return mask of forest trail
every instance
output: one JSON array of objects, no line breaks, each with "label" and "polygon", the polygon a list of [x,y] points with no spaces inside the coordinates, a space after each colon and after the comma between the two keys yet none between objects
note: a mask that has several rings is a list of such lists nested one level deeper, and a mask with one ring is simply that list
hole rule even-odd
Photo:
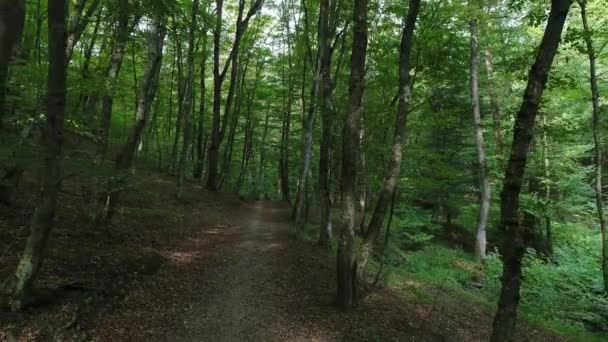
[{"label": "forest trail", "polygon": [[333,271],[327,265],[331,255],[312,243],[291,237],[288,220],[289,210],[288,205],[266,201],[240,203],[234,208],[212,207],[207,214],[215,216],[205,221],[199,236],[189,238],[175,250],[164,253],[170,259],[163,264],[159,272],[144,281],[113,310],[102,315],[88,335],[96,341],[121,340],[172,341],[328,341],[362,340],[443,341],[441,335],[429,331],[414,320],[409,306],[399,304],[400,300],[381,291],[367,300],[364,306],[352,313],[341,312],[332,305],[334,284]]}]

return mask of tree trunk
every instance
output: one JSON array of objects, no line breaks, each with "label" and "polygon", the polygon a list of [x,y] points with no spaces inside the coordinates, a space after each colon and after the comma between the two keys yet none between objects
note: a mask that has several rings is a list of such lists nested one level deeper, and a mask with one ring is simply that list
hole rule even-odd
[{"label": "tree trunk", "polygon": [[547,115],[543,113],[542,116],[542,154],[543,186],[544,193],[543,196],[544,200],[543,207],[543,213],[545,224],[545,247],[544,249],[550,259],[553,254],[553,242],[550,211],[551,204],[550,167],[549,150],[547,132]]},{"label": "tree trunk", "polygon": [[602,270],[605,290],[608,292],[608,228],[603,209],[602,178],[602,157],[603,151],[600,118],[600,101],[599,90],[596,71],[596,53],[593,45],[592,34],[588,22],[586,8],[587,0],[577,0],[581,11],[581,16],[583,24],[583,36],[589,61],[589,69],[592,109],[592,126],[594,147],[595,163],[595,193],[596,207],[602,238]]},{"label": "tree trunk", "polygon": [[[216,0],[216,10],[217,14],[216,25],[214,33],[214,86],[213,117],[211,141],[208,153],[208,168],[207,189],[213,191],[218,190],[218,169],[219,149],[224,136],[230,112],[236,84],[236,79],[238,68],[238,58],[240,43],[242,36],[246,33],[250,20],[261,8],[264,0],[256,0],[252,5],[243,19],[244,7],[244,0],[239,0],[239,6],[235,36],[230,54],[222,72],[220,73],[219,63],[220,51],[222,14],[223,0]],[[221,87],[226,75],[228,65],[232,65],[231,76],[222,122],[220,122]]]},{"label": "tree trunk", "polygon": [[356,220],[355,213],[355,192],[359,146],[359,135],[362,107],[362,99],[364,88],[365,63],[368,38],[368,0],[355,0],[353,15],[353,41],[351,59],[351,69],[349,85],[350,92],[348,112],[343,130],[342,153],[342,214],[337,253],[337,284],[336,301],[338,306],[347,310],[351,309],[356,303],[356,263],[353,263],[353,255],[354,229]]},{"label": "tree trunk", "polygon": [[384,222],[387,210],[398,181],[401,169],[402,151],[402,147],[403,143],[406,139],[406,128],[410,97],[411,93],[410,84],[410,57],[414,31],[420,5],[420,0],[410,0],[406,21],[402,35],[400,51],[399,74],[399,91],[398,110],[395,123],[394,135],[391,156],[388,165],[383,187],[380,193],[368,227],[363,237],[362,243],[357,260],[357,272],[354,280],[363,279],[363,274],[367,263],[372,253],[374,243]]},{"label": "tree trunk", "polygon": [[319,111],[322,118],[322,137],[320,146],[319,169],[319,180],[318,180],[321,217],[319,236],[318,244],[323,245],[328,245],[332,237],[331,207],[330,192],[330,158],[335,111],[332,95],[334,87],[331,75],[332,41],[335,34],[334,21],[336,0],[320,0],[320,6],[319,33],[318,33],[320,61],[320,95],[318,100],[319,106]]},{"label": "tree trunk", "polygon": [[521,265],[527,242],[525,238],[525,233],[519,225],[519,198],[530,145],[533,136],[535,119],[540,105],[540,101],[554,57],[557,52],[563,27],[571,5],[571,0],[552,0],[551,7],[545,32],[533,65],[529,73],[528,80],[522,103],[515,120],[511,150],[504,179],[504,184],[501,196],[501,208],[499,229],[504,233],[504,242],[501,247],[503,259],[503,267],[502,284],[498,307],[493,323],[492,342],[513,341],[515,333],[516,311],[520,296],[521,274]]},{"label": "tree trunk", "polygon": [[505,157],[503,137],[500,108],[498,102],[498,98],[495,87],[495,76],[491,51],[488,49],[485,50],[485,63],[488,80],[488,92],[493,122],[493,130],[496,150],[501,162],[504,162],[504,157]]},{"label": "tree trunk", "polygon": [[124,55],[125,46],[130,33],[129,26],[129,5],[128,0],[119,0],[118,5],[118,11],[117,26],[113,34],[113,44],[111,49],[109,65],[106,74],[105,89],[105,93],[102,98],[102,105],[99,129],[98,134],[99,142],[96,154],[96,159],[98,163],[102,163],[105,159],[109,142],[113,103],[113,94],[115,90]]},{"label": "tree trunk", "polygon": [[287,49],[286,55],[287,55],[288,68],[286,72],[287,74],[287,84],[285,88],[287,92],[286,97],[286,107],[284,111],[282,122],[279,168],[280,184],[281,195],[283,201],[290,203],[291,199],[290,193],[289,174],[289,143],[291,123],[291,115],[293,103],[293,94],[294,88],[292,52],[290,21],[291,19],[285,8],[285,2],[283,2],[283,18],[286,34],[284,38]]},{"label": "tree trunk", "polygon": [[260,163],[259,165],[257,186],[260,188],[256,189],[256,193],[259,197],[266,189],[265,184],[265,151],[266,143],[269,127],[269,110],[267,110],[265,116],[261,143],[260,148]]},{"label": "tree trunk", "polygon": [[481,262],[486,256],[486,247],[487,243],[486,236],[486,229],[490,206],[490,184],[487,167],[484,143],[483,130],[480,108],[479,93],[479,73],[478,75],[479,55],[477,25],[477,20],[473,18],[470,22],[471,47],[470,45],[470,82],[471,98],[476,145],[478,161],[478,170],[480,185],[480,204],[478,216],[477,229],[475,245],[475,256],[477,260]]},{"label": "tree trunk", "polygon": [[70,21],[68,26],[67,39],[65,51],[66,55],[66,63],[69,63],[72,57],[74,48],[80,39],[83,32],[88,24],[90,19],[97,9],[101,1],[102,0],[93,0],[85,12],[84,10],[87,0],[78,0],[74,7],[74,10],[71,16]]},{"label": "tree trunk", "polygon": [[42,264],[49,235],[53,225],[58,194],[61,182],[61,161],[65,112],[67,68],[64,48],[66,41],[66,9],[64,0],[48,0],[48,38],[49,64],[48,69],[46,125],[41,143],[41,147],[44,152],[44,171],[42,177],[42,190],[41,197],[33,216],[30,233],[23,254],[16,271],[12,305],[13,310],[21,310],[30,298],[30,290]]},{"label": "tree trunk", "polygon": [[14,55],[15,47],[19,45],[25,20],[25,14],[26,8],[24,0],[0,0],[0,129],[3,129],[3,117],[6,112],[6,98],[8,87],[8,69],[11,58]]},{"label": "tree trunk", "polygon": [[199,0],[194,0],[192,6],[191,24],[189,34],[187,64],[187,72],[184,99],[182,104],[183,108],[184,124],[183,144],[180,155],[177,170],[177,189],[176,194],[178,199],[182,197],[183,185],[185,178],[185,171],[188,151],[190,150],[192,141],[192,111],[194,96],[194,65],[195,43],[195,36],[197,28],[196,22],[199,9]]},{"label": "tree trunk", "polygon": [[207,31],[205,27],[203,34],[203,41],[202,46],[203,56],[201,60],[200,91],[200,99],[198,120],[197,139],[196,146],[197,156],[193,174],[194,179],[202,179],[205,150],[203,146],[204,129],[205,103],[206,90],[205,83],[206,72],[207,52]]},{"label": "tree trunk", "polygon": [[[147,118],[151,105],[155,98],[158,87],[158,79],[161,67],[163,46],[166,29],[164,22],[163,15],[159,13],[155,13],[148,27],[148,36],[147,40],[148,56],[148,62],[140,85],[138,97],[138,105],[136,113],[136,120],[133,126],[126,142],[116,159],[116,168],[124,172],[128,172],[132,167],[135,153],[145,127]],[[105,219],[107,223],[111,218],[118,201],[120,191],[115,191],[110,194],[109,205]]]},{"label": "tree trunk", "polygon": [[175,134],[172,147],[170,173],[176,172],[178,162],[178,157],[180,137],[182,135],[182,131],[184,116],[184,107],[183,105],[184,101],[185,87],[186,83],[183,77],[183,66],[182,47],[182,43],[176,29],[174,33],[175,41],[175,47],[177,74],[177,100],[178,106],[175,128]]},{"label": "tree trunk", "polygon": [[320,75],[321,55],[320,50],[317,53],[317,59],[311,93],[311,97],[307,115],[304,121],[304,138],[302,164],[298,182],[298,187],[296,195],[296,200],[294,206],[293,217],[297,229],[303,229],[306,219],[306,199],[308,174],[310,170],[310,166],[312,157],[313,137],[313,133],[316,117],[316,109],[320,85],[321,73]]}]

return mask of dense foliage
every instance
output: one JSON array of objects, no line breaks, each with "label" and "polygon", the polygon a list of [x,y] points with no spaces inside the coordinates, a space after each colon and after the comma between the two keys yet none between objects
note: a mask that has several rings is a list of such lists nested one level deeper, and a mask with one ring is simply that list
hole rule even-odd
[{"label": "dense foliage", "polygon": [[[70,0],[67,37],[75,43],[68,55],[65,145],[70,146],[63,161],[78,160],[79,177],[92,183],[82,191],[84,210],[96,228],[112,218],[106,202],[120,206],[117,193],[127,190],[138,178],[133,166],[119,163],[131,141],[136,145],[137,167],[147,165],[186,180],[183,190],[176,190],[178,197],[193,181],[217,190],[238,192],[247,199],[289,200],[297,209],[299,192],[304,200],[306,226],[297,222],[299,233],[324,239],[322,170],[327,171],[328,192],[335,232],[340,228],[342,133],[350,108],[354,4],[348,1],[302,0],[234,1]],[[499,229],[502,184],[508,160],[515,119],[548,17],[549,1],[495,0],[446,1],[422,0],[409,57],[411,93],[400,174],[387,225],[378,233],[370,275],[380,268],[382,280],[400,284],[411,278],[433,288],[446,288],[493,307],[500,292],[502,233]],[[524,263],[521,310],[529,319],[545,327],[586,340],[608,333],[608,302],[602,272],[602,239],[598,222],[594,173],[599,159],[605,170],[608,103],[608,1],[583,0],[572,5],[539,109],[525,173],[519,215],[529,237]],[[407,1],[371,0],[368,5],[368,40],[364,78],[356,181],[357,243],[363,239],[390,164],[395,115],[398,109],[401,32],[409,6]],[[34,144],[45,126],[45,89],[49,56],[47,0],[26,1],[24,30],[8,64],[6,100],[2,114],[3,146],[2,165],[30,165],[31,156],[24,144]],[[469,82],[471,55],[469,23],[474,20],[477,26],[481,123],[487,164],[481,166],[488,174],[491,196],[487,230],[488,256],[479,264],[474,257],[480,202],[480,173]],[[595,57],[599,112],[599,146],[594,145],[589,55]],[[205,184],[216,124],[219,143],[216,180]],[[167,34],[160,42],[157,75],[153,69],[154,28]],[[307,132],[312,139],[310,165],[303,169],[307,154]],[[323,3],[328,12],[326,32],[320,32]],[[328,53],[328,79],[322,78],[323,53]],[[319,161],[325,147],[329,157],[325,165]],[[110,125],[104,129],[104,114],[109,109]],[[581,4],[586,8],[585,26],[581,14]],[[139,137],[134,122],[143,125]],[[590,53],[587,38],[596,48]],[[221,73],[225,81],[216,84]]]}]

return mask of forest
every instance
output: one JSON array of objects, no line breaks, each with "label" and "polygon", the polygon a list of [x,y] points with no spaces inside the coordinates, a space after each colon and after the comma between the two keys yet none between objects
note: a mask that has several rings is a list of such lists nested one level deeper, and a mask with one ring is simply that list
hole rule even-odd
[{"label": "forest", "polygon": [[0,0],[0,341],[495,341],[606,341],[608,337],[608,219],[607,215],[608,131],[608,0]]}]

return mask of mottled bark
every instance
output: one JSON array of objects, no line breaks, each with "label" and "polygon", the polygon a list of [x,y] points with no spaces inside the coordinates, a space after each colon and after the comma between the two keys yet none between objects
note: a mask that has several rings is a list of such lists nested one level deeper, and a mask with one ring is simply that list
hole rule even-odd
[{"label": "mottled bark", "polygon": [[353,259],[354,228],[356,220],[355,213],[355,192],[359,147],[359,134],[362,109],[362,98],[364,90],[364,82],[365,66],[368,37],[368,0],[355,0],[353,15],[353,39],[349,86],[350,91],[348,112],[343,130],[342,153],[342,212],[337,253],[337,283],[336,302],[339,307],[348,310],[356,305],[356,270],[357,266]]},{"label": "mottled bark", "polygon": [[395,124],[392,148],[383,187],[379,194],[374,211],[367,229],[366,229],[357,259],[357,270],[356,279],[363,279],[363,273],[373,250],[374,243],[384,222],[387,210],[398,181],[401,169],[402,154],[403,144],[406,139],[406,127],[409,109],[409,104],[411,92],[410,77],[409,73],[410,69],[410,57],[412,48],[414,31],[420,5],[420,0],[410,0],[405,24],[402,35],[400,50],[399,75],[399,93],[398,106]]},{"label": "mottled bark", "polygon": [[203,41],[202,46],[203,56],[201,60],[200,91],[200,98],[198,118],[197,138],[196,145],[196,160],[194,168],[193,176],[196,180],[202,178],[205,153],[204,140],[208,137],[204,133],[204,120],[206,109],[205,104],[206,88],[206,84],[205,80],[206,76],[207,54],[207,31],[205,27],[203,34]]},{"label": "mottled bark", "polygon": [[65,113],[67,68],[64,49],[66,40],[66,8],[63,0],[48,0],[48,45],[49,59],[47,89],[46,122],[40,148],[44,151],[44,164],[42,176],[41,195],[32,219],[31,230],[22,256],[15,274],[15,281],[11,306],[15,310],[20,310],[27,305],[30,299],[30,291],[42,264],[48,240],[53,224],[58,194],[61,182],[61,161]]},{"label": "mottled bark", "polygon": [[194,0],[192,5],[191,24],[189,31],[187,65],[187,72],[184,99],[182,103],[184,119],[184,124],[183,145],[180,154],[177,170],[177,189],[176,194],[179,199],[182,196],[183,186],[185,179],[185,173],[188,151],[190,150],[192,142],[192,113],[194,98],[194,65],[195,43],[195,38],[197,27],[196,19],[198,15],[200,0]]},{"label": "mottled bark", "polygon": [[[161,66],[163,45],[166,31],[163,15],[156,12],[148,26],[147,48],[148,60],[138,92],[138,104],[136,112],[136,118],[126,142],[117,157],[115,163],[117,169],[123,172],[130,172],[133,165],[135,154],[145,128],[147,119],[151,105],[155,98],[159,86],[158,81]],[[113,214],[119,200],[120,190],[116,190],[111,193],[108,202],[108,207],[104,221],[107,222],[112,218]]]},{"label": "mottled bark", "polygon": [[495,75],[492,55],[490,49],[485,49],[485,59],[484,57],[488,81],[487,89],[490,102],[490,107],[492,115],[494,140],[496,147],[496,151],[502,163],[505,157],[503,137],[500,108],[498,101],[498,97],[495,86]]},{"label": "mottled bark", "polygon": [[87,0],[78,0],[74,6],[74,9],[71,15],[68,26],[67,39],[65,50],[66,58],[66,63],[69,63],[72,57],[74,48],[80,39],[93,14],[94,14],[102,0],[93,0],[92,2],[85,11]]},{"label": "mottled bark", "polygon": [[527,86],[523,97],[523,101],[515,119],[514,130],[510,155],[504,179],[503,190],[501,194],[501,208],[499,228],[504,235],[501,247],[503,262],[502,286],[496,314],[494,320],[491,342],[514,341],[517,310],[520,295],[522,260],[527,244],[526,233],[519,224],[519,198],[530,145],[534,132],[534,125],[540,102],[554,57],[557,52],[564,24],[571,5],[571,0],[552,0],[547,25],[533,65],[528,76]]},{"label": "mottled bark", "polygon": [[128,0],[119,0],[118,4],[117,25],[113,34],[112,45],[109,64],[106,72],[105,87],[105,92],[102,98],[102,105],[98,135],[99,140],[96,159],[100,163],[105,160],[109,141],[113,104],[113,96],[122,64],[126,43],[130,34],[130,28],[136,25],[129,25],[129,5]]},{"label": "mottled bark", "polygon": [[320,89],[318,103],[320,115],[322,119],[322,137],[320,145],[319,170],[319,178],[318,182],[319,190],[319,202],[321,214],[319,237],[318,243],[321,245],[328,245],[332,237],[331,207],[330,190],[330,158],[332,142],[333,126],[335,118],[335,110],[333,102],[333,91],[334,87],[331,72],[332,48],[332,42],[335,35],[335,28],[336,0],[320,0],[319,23],[319,31],[318,38],[319,42],[320,66]]},{"label": "mottled bark", "polygon": [[477,19],[470,20],[470,95],[472,107],[474,129],[477,154],[477,163],[480,191],[480,205],[478,215],[475,244],[475,256],[478,261],[482,261],[486,256],[486,247],[487,243],[486,236],[486,229],[490,206],[490,182],[487,167],[480,106],[479,93],[479,54],[477,24]]}]

